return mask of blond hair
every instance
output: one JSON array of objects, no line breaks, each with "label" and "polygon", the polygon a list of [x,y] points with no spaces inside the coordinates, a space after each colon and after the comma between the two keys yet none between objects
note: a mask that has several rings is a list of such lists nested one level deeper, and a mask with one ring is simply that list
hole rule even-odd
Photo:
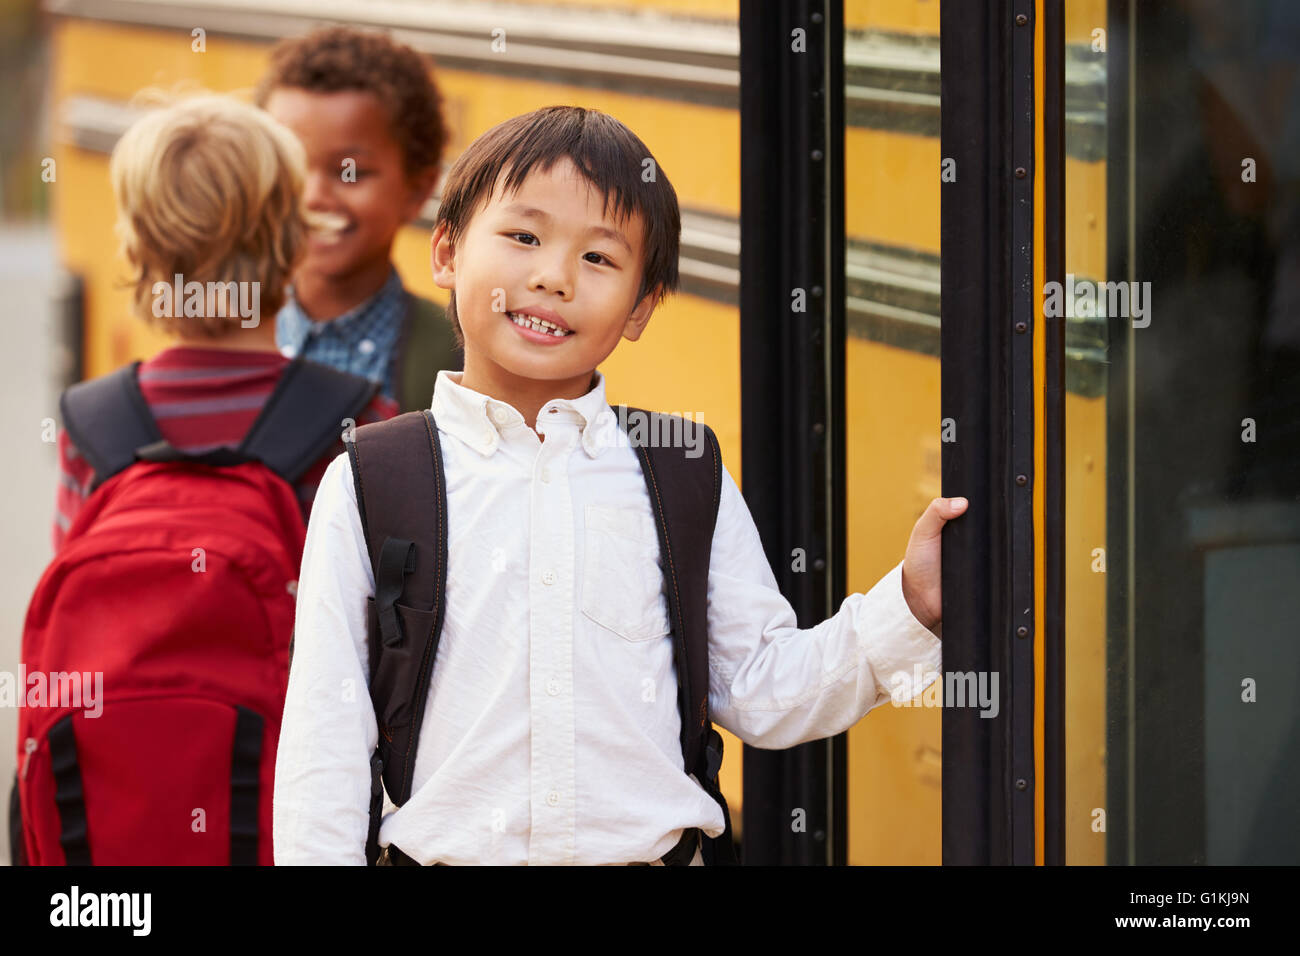
[{"label": "blond hair", "polygon": [[206,287],[234,283],[241,289],[252,288],[260,298],[260,309],[273,319],[285,299],[285,286],[304,249],[308,226],[301,204],[305,165],[305,151],[294,135],[259,108],[227,96],[198,93],[147,112],[127,130],[114,148],[109,169],[118,211],[116,230],[125,256],[133,271],[133,307],[137,315],[167,332],[189,338],[222,337],[240,326],[239,310],[222,302],[214,309],[210,292],[202,315],[186,315],[179,303],[160,314],[155,286],[197,282]]}]

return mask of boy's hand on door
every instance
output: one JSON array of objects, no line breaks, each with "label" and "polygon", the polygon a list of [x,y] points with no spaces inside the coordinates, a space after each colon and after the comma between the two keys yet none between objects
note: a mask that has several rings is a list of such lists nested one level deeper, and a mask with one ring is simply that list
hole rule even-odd
[{"label": "boy's hand on door", "polygon": [[968,507],[967,498],[934,498],[913,528],[906,551],[902,575],[902,586],[905,599],[913,615],[932,632],[942,622],[941,568],[941,532],[946,522],[962,515]]}]

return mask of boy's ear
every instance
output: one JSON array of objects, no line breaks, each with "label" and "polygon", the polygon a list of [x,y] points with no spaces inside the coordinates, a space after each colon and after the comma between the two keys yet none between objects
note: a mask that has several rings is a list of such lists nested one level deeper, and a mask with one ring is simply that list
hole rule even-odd
[{"label": "boy's ear", "polygon": [[448,236],[449,228],[448,222],[444,221],[438,224],[431,237],[431,268],[434,281],[437,286],[444,289],[454,289],[454,259],[452,247]]},{"label": "boy's ear", "polygon": [[630,315],[625,325],[623,336],[631,341],[636,341],[640,337],[648,323],[654,310],[657,298],[657,290],[651,290],[641,300]]}]

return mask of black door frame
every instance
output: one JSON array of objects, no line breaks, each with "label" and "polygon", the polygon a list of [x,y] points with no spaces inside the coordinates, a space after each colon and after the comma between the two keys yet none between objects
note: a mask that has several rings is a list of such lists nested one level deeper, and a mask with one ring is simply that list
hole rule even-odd
[{"label": "black door frame", "polygon": [[956,424],[956,440],[941,445],[944,493],[965,495],[971,502],[970,513],[946,529],[943,542],[944,672],[997,672],[1001,699],[997,717],[984,717],[974,708],[943,708],[943,863],[948,864],[1031,864],[1035,863],[1034,666],[1034,426],[1033,337],[1035,333],[1033,270],[1035,148],[1034,144],[1034,0],[999,0],[987,3],[941,0],[941,149],[944,160],[955,160],[955,180],[941,183],[941,405],[943,418]]},{"label": "black door frame", "polygon": [[[1043,782],[1044,824],[1044,863],[1049,866],[1066,864],[1065,827],[1066,767],[1065,756],[1065,466],[1065,342],[1065,322],[1056,322],[1043,322],[1040,331],[1044,338],[1045,368],[1043,413],[1044,455],[1044,683],[1044,777]],[[1043,158],[1039,167],[1044,180],[1044,244],[1045,282],[1065,283],[1065,25],[1064,0],[1044,0],[1044,25]]]},{"label": "black door frame", "polygon": [[[844,49],[842,0],[741,0],[741,401],[743,491],[781,590],[794,608],[800,628],[810,627],[830,616],[845,592],[844,389]],[[742,857],[745,865],[841,865],[847,863],[847,736],[843,734],[781,751],[744,747]],[[792,568],[795,548],[804,551],[804,570]]]}]

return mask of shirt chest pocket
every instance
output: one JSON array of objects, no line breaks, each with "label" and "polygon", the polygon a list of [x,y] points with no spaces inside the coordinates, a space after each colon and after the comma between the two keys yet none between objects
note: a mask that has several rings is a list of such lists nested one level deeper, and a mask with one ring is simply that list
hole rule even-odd
[{"label": "shirt chest pocket", "polygon": [[650,515],[636,509],[588,504],[585,508],[585,554],[581,609],[587,618],[630,642],[649,641],[666,636],[670,631],[656,526]]}]

